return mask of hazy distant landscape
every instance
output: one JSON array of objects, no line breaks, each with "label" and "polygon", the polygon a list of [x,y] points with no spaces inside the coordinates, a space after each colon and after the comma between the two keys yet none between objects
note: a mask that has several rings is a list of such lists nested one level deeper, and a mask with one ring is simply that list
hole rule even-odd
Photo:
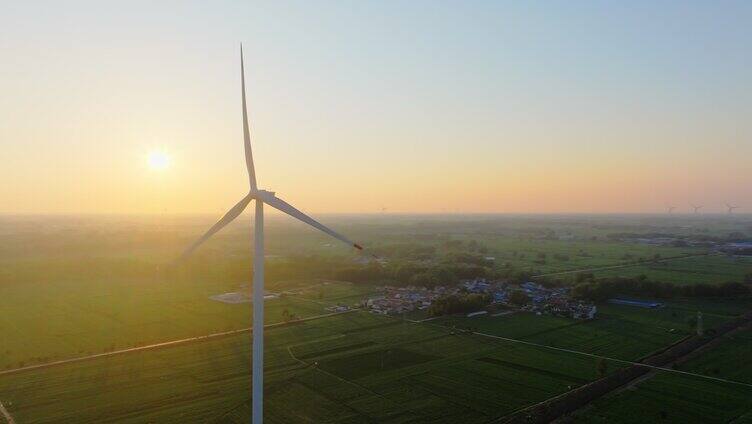
[{"label": "hazy distant landscape", "polygon": [[[320,219],[368,245],[361,256],[286,218],[271,215],[267,224],[267,302],[266,419],[270,422],[481,422],[515,420],[515,413],[609,375],[697,335],[697,312],[702,312],[704,339],[752,309],[752,257],[746,245],[752,241],[752,218],[748,215],[379,215],[328,215]],[[0,401],[17,422],[245,422],[250,413],[249,395],[251,303],[224,303],[210,297],[226,293],[250,294],[250,219],[244,216],[184,263],[174,263],[183,248],[214,219],[207,216],[4,216],[0,218],[0,305]],[[747,420],[752,412],[752,367],[749,363],[749,328],[727,333],[669,367],[689,374],[657,370],[576,410],[576,421],[643,422],[665,417],[686,422]],[[398,314],[375,315],[363,303],[382,294],[385,286],[458,286],[468,278],[479,278],[511,288],[529,281],[568,291],[599,308],[594,319],[586,320],[533,312],[506,303],[477,309],[499,311],[469,318],[465,312],[436,315],[435,308]],[[663,307],[650,309],[608,303],[614,295],[660,302]],[[724,297],[721,287],[736,291]]]},{"label": "hazy distant landscape", "polygon": [[752,1],[511,2],[507,1],[267,1],[73,2],[0,1],[0,424],[265,424],[536,424],[603,423],[752,424],[752,25]]}]

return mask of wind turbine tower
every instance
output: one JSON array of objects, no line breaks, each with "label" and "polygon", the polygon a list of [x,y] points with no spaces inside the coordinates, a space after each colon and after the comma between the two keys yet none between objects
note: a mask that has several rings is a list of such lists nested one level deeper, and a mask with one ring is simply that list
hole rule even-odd
[{"label": "wind turbine tower", "polygon": [[703,208],[703,205],[697,205],[691,204],[689,205],[693,208],[693,212],[694,214],[698,214],[700,209]]},{"label": "wind turbine tower", "polygon": [[210,237],[231,222],[241,214],[251,201],[255,199],[253,278],[253,323],[252,336],[253,340],[252,367],[252,424],[263,424],[263,364],[264,342],[263,334],[264,330],[264,204],[268,205],[289,215],[359,250],[364,248],[325,226],[276,196],[274,192],[258,189],[252,153],[246,103],[243,55],[241,44],[241,83],[242,111],[245,157],[249,180],[249,192],[201,237],[186,250],[182,257],[185,258]]},{"label": "wind turbine tower", "polygon": [[735,209],[739,208],[739,206],[732,205],[728,203],[726,203],[727,211],[728,214],[732,214]]},{"label": "wind turbine tower", "polygon": [[668,206],[667,207],[667,213],[669,214],[673,214],[673,213],[676,208],[676,206],[672,206],[670,205]]}]

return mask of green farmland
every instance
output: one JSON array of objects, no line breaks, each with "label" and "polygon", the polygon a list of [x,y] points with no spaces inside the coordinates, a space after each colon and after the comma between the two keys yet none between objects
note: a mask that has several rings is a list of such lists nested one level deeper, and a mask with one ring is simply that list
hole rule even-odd
[{"label": "green farmland", "polygon": [[[744,384],[736,384],[659,371],[655,376],[627,390],[613,394],[595,402],[593,406],[577,413],[578,422],[643,422],[661,419],[669,419],[675,422],[699,423],[704,422],[752,422],[752,366],[749,361],[749,356],[752,351],[752,329],[729,334],[717,344],[701,352],[686,362],[676,367],[676,369],[720,379],[727,379]],[[625,413],[631,409],[633,413]]]},{"label": "green farmland", "polygon": [[[440,327],[377,317],[364,313],[352,313],[270,329],[268,333],[266,372],[266,417],[269,422],[401,422],[414,420],[438,422],[484,422],[565,391],[596,378],[595,360],[526,346],[492,341],[482,337],[454,334]],[[0,376],[0,399],[20,423],[58,422],[243,422],[247,420],[249,389],[249,336],[243,334],[172,347],[119,355]]]},{"label": "green farmland", "polygon": [[602,241],[578,241],[507,239],[493,238],[487,240],[487,244],[493,248],[498,254],[497,261],[503,263],[509,263],[520,268],[533,270],[537,273],[544,274],[611,266],[631,263],[640,258],[647,259],[653,258],[658,255],[663,258],[678,257],[705,253],[706,249],[654,246],[632,243],[621,243]]},{"label": "green farmland", "polygon": [[546,315],[539,316],[529,313],[518,313],[501,316],[485,316],[469,318],[461,317],[449,317],[431,321],[438,324],[504,337],[518,339],[544,345],[601,355],[622,360],[636,360],[680,340],[695,331],[691,319],[695,317],[698,310],[705,311],[704,326],[708,329],[728,320],[740,311],[732,305],[686,301],[671,303],[664,308],[648,309],[608,304],[599,306],[598,318],[591,321],[578,321]]},{"label": "green farmland", "polygon": [[752,272],[752,258],[746,257],[732,257],[720,255],[712,255],[678,259],[606,270],[594,271],[595,277],[636,277],[644,274],[650,280],[670,282],[674,284],[683,285],[702,283],[713,284],[724,283],[730,281],[742,281],[746,275]]},{"label": "green farmland", "polygon": [[[106,219],[35,220],[28,218],[0,222],[0,233],[8,242],[0,245],[0,401],[18,423],[191,422],[248,422],[250,385],[249,332],[253,307],[250,303],[228,304],[209,297],[230,292],[248,293],[251,272],[247,225],[240,222],[214,238],[186,264],[173,265],[180,252],[207,224],[199,219],[152,220],[111,217]],[[419,323],[409,321],[428,318],[426,309],[396,319],[355,312],[321,318],[329,305],[355,305],[389,281],[345,282],[338,279],[337,270],[371,265],[320,235],[270,218],[266,289],[281,296],[266,301],[267,338],[265,412],[268,422],[487,422],[570,390],[624,366],[622,362],[599,359],[540,346],[546,346],[622,360],[636,360],[692,334],[697,311],[702,311],[706,330],[751,309],[749,297],[669,299],[665,308],[651,310],[599,303],[595,321],[581,321],[527,313],[469,318],[450,316]],[[566,218],[460,217],[328,218],[368,246],[383,250],[387,265],[417,264],[429,268],[473,247],[473,254],[494,256],[492,271],[565,272],[622,264],[638,259],[703,254],[704,249],[645,245],[616,241],[610,234],[668,231],[724,237],[724,233],[745,231],[745,221],[725,221],[701,231],[702,220],[686,221],[698,229],[665,227],[665,218],[570,217]],[[651,274],[639,269],[656,266],[656,280],[678,283],[741,281],[749,270],[749,260],[712,256],[679,259],[609,270],[610,275],[632,272]],[[714,351],[680,366],[689,371],[750,381],[749,367],[728,365],[742,362],[752,346],[740,335],[727,351]],[[695,412],[698,417],[739,416],[750,412],[733,387],[730,407],[726,411],[713,395],[689,394],[686,402],[708,401],[707,409]],[[230,331],[236,333],[125,353],[111,352]],[[685,383],[669,375],[658,392],[668,393]],[[427,257],[405,258],[400,252],[421,251],[413,246],[429,247]],[[535,346],[467,333],[466,329],[539,345]],[[56,361],[102,354],[106,356],[28,369]],[[609,399],[622,399],[614,394],[598,402],[598,408],[607,418]],[[648,419],[661,412],[645,408]],[[650,404],[644,396],[629,402]],[[709,383],[707,390],[726,390]],[[565,282],[575,274],[560,274]]]},{"label": "green farmland", "polygon": [[681,423],[712,423],[733,422],[737,423],[752,422],[752,387],[704,380],[696,377],[665,373],[661,373],[656,376],[633,387],[596,401],[591,407],[577,414],[576,422],[593,423],[639,423],[663,421]]},{"label": "green farmland", "polygon": [[[82,282],[45,284],[45,290],[35,291],[21,285],[0,286],[0,296],[3,300],[0,316],[0,331],[3,335],[4,348],[0,350],[0,370],[30,365],[73,357],[99,353],[172,340],[251,327],[252,306],[248,303],[228,304],[212,300],[208,297],[227,291],[242,290],[237,284],[145,284],[114,280],[106,284]],[[303,318],[326,312],[323,305],[297,296],[286,296],[267,301],[266,318],[267,323],[283,322],[285,312]]]},{"label": "green farmland", "polygon": [[749,359],[752,352],[752,330],[737,332],[724,338],[723,342],[695,357],[680,366],[679,369],[715,377],[719,377],[752,384],[752,363]]}]

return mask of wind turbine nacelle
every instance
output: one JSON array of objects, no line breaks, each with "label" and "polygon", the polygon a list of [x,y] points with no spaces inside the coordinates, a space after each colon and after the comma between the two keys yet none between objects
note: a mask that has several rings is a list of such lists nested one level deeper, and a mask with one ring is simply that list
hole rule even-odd
[{"label": "wind turbine nacelle", "polygon": [[250,193],[252,194],[254,198],[259,199],[259,198],[263,200],[264,197],[275,197],[275,192],[264,190],[255,190],[257,191]]}]

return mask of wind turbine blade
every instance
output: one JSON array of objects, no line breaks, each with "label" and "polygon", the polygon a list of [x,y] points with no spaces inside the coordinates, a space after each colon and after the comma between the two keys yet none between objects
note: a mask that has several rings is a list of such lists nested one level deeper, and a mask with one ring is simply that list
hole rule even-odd
[{"label": "wind turbine blade", "polygon": [[234,206],[216,223],[200,238],[195,242],[185,251],[180,259],[184,259],[192,254],[194,250],[216,233],[240,215],[253,198],[253,197],[250,193]]},{"label": "wind turbine blade", "polygon": [[250,139],[250,134],[246,102],[246,95],[244,71],[244,63],[242,45],[241,43],[241,76],[242,98],[242,109],[244,140],[245,156],[247,168],[249,176],[249,182],[251,191],[257,191],[257,186]]},{"label": "wind turbine blade", "polygon": [[316,228],[325,233],[354,247],[360,250],[364,249],[359,244],[355,243],[342,235],[334,231],[315,220],[286,202],[270,193],[261,191],[257,196],[258,199],[267,204],[295,218]]}]

